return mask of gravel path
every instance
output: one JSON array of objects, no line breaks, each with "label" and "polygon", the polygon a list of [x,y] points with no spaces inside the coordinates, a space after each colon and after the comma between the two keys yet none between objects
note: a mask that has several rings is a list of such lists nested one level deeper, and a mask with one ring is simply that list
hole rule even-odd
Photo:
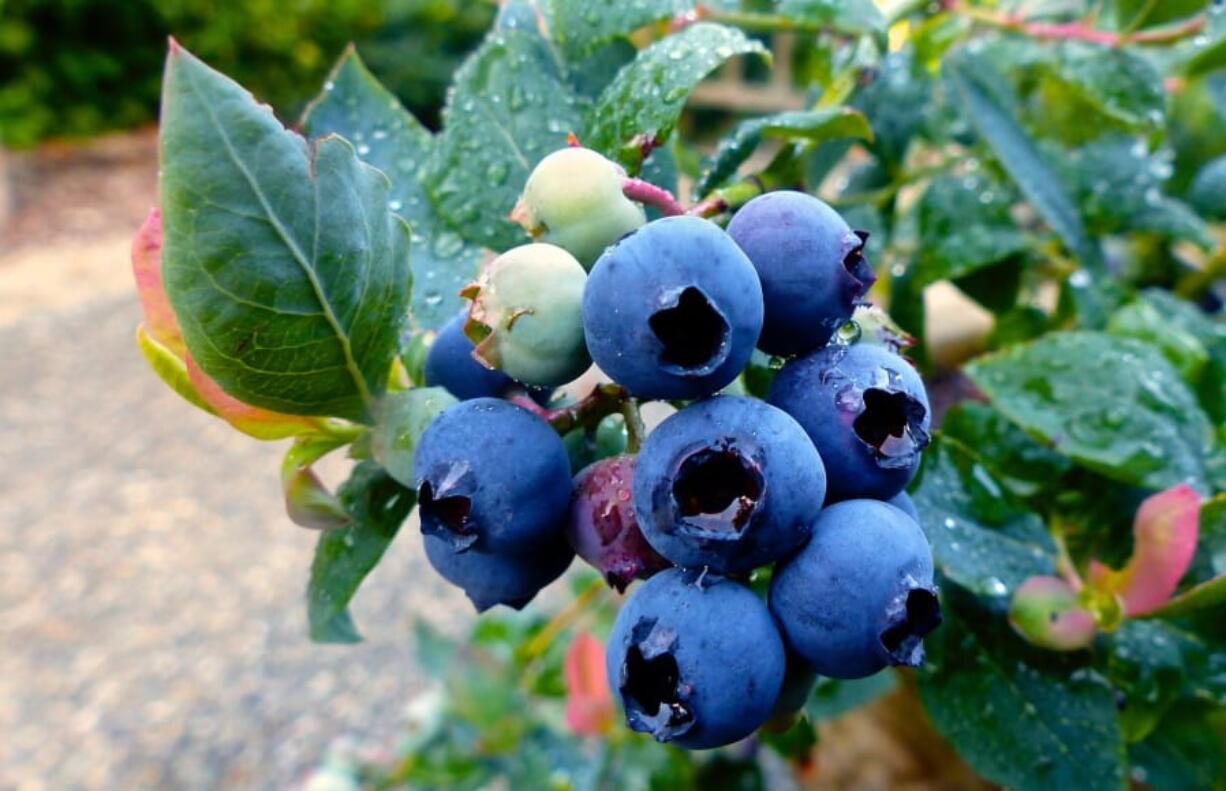
[{"label": "gravel path", "polygon": [[393,741],[407,700],[425,683],[413,667],[410,628],[414,613],[427,614],[444,629],[460,628],[471,616],[466,603],[429,573],[417,541],[399,540],[360,594],[353,613],[369,641],[357,647],[316,647],[305,638],[302,591],[315,537],[289,523],[282,513],[276,476],[281,446],[251,441],[180,401],[146,370],[132,338],[140,311],[131,293],[45,308],[0,324],[0,724],[0,788],[286,787],[319,761],[331,741],[345,733],[380,744]]}]

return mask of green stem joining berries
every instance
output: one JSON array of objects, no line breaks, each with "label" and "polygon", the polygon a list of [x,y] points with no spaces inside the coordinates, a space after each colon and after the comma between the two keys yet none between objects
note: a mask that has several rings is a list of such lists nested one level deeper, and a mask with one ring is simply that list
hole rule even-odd
[{"label": "green stem joining berries", "polygon": [[624,421],[627,437],[626,453],[637,454],[640,450],[647,431],[641,415],[638,402],[632,398],[628,398],[622,405],[621,411]]},{"label": "green stem joining berries", "polygon": [[665,216],[674,216],[684,214],[685,210],[670,191],[640,179],[627,177],[623,182],[623,194],[630,199],[655,208]]},{"label": "green stem joining berries", "polygon": [[551,425],[558,433],[563,435],[578,428],[593,429],[607,416],[621,412],[625,404],[631,400],[628,392],[619,385],[609,383],[597,385],[588,396],[573,404],[553,409],[540,407],[525,394],[513,395],[509,400],[516,404],[533,412]]},{"label": "green stem joining berries", "polygon": [[782,180],[773,178],[769,172],[764,172],[758,175],[747,177],[726,187],[714,191],[692,206],[687,213],[694,216],[711,218],[740,207],[752,199],[766,192],[787,186]]}]

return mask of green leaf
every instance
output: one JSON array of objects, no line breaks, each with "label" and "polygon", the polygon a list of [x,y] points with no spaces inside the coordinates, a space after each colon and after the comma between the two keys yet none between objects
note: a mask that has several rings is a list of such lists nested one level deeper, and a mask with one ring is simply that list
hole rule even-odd
[{"label": "green leaf", "polygon": [[191,383],[185,362],[151,336],[142,325],[138,326],[136,337],[138,345],[142,354],[151,368],[165,384],[181,397],[198,408],[210,414],[217,415],[216,411],[201,397]]},{"label": "green leaf", "polygon": [[362,160],[384,172],[392,181],[388,207],[406,217],[413,228],[411,259],[414,284],[410,317],[412,326],[419,329],[437,329],[459,311],[463,300],[457,295],[462,286],[475,277],[481,254],[479,247],[466,242],[435,213],[418,178],[434,151],[434,138],[367,69],[355,51],[351,49],[340,60],[326,82],[324,91],[308,108],[301,125],[312,138],[336,133],[353,143]]},{"label": "green leaf", "polygon": [[1197,337],[1177,326],[1152,303],[1143,299],[1139,299],[1123,306],[1113,314],[1106,327],[1108,332],[1118,337],[1133,338],[1150,344],[1159,349],[1171,364],[1189,384],[1195,385],[1209,361],[1209,353]]},{"label": "green leaf", "polygon": [[456,398],[441,387],[427,387],[392,393],[381,399],[376,409],[376,424],[371,434],[372,457],[396,480],[406,487],[415,487],[417,482],[414,473],[413,456],[421,436],[432,421],[445,409],[457,403]]},{"label": "green leaf", "polygon": [[1136,742],[1148,736],[1168,709],[1173,705],[1183,691],[1185,676],[1182,653],[1176,637],[1161,623],[1127,620],[1105,642],[1107,646],[1104,671],[1114,687],[1126,696],[1120,715],[1121,727],[1127,741]]},{"label": "green leaf", "polygon": [[947,412],[942,422],[942,431],[946,436],[956,439],[968,448],[974,448],[977,456],[1001,484],[1020,497],[1031,497],[1047,486],[1056,483],[1071,466],[1071,462],[1030,437],[997,410],[986,404],[968,401],[955,406]]},{"label": "green leaf", "polygon": [[869,147],[890,168],[897,168],[904,160],[911,142],[921,130],[933,111],[933,79],[927,72],[918,66],[909,52],[893,52],[886,55],[872,76],[872,80],[855,94],[854,105],[871,119],[874,138]]},{"label": "green leaf", "polygon": [[338,497],[353,520],[348,527],[322,533],[316,548],[307,591],[308,615],[311,638],[318,642],[356,642],[360,640],[348,611],[348,605],[362,581],[377,564],[415,504],[415,493],[400,485],[374,462],[363,462],[355,468],[350,478],[339,488]]},{"label": "green leaf", "polygon": [[1088,105],[1109,118],[1133,128],[1161,125],[1164,119],[1166,96],[1161,75],[1149,61],[1132,50],[1071,41],[1060,44],[1054,66],[1054,75]]},{"label": "green leaf", "polygon": [[1211,0],[1127,0],[1113,0],[1113,10],[1117,26],[1122,29],[1138,29],[1165,24],[1191,16],[1203,10],[1210,5]]},{"label": "green leaf", "polygon": [[945,436],[939,436],[926,451],[911,493],[933,551],[934,561],[941,574],[965,588],[982,595],[1004,598],[1031,576],[1053,574],[1050,541],[1037,517],[1010,506],[1001,486],[967,448]]},{"label": "green leaf", "polygon": [[1104,282],[1096,282],[1103,273],[1101,255],[1088,237],[1076,208],[1033,142],[1018,122],[1013,107],[1015,100],[1001,77],[989,63],[964,50],[946,59],[945,72],[961,100],[967,117],[993,150],[1001,165],[1035,209],[1062,241],[1066,248],[1076,255],[1083,269],[1069,280],[1079,298],[1082,311],[1090,325],[1099,324],[1106,319],[1106,304],[1112,296]]},{"label": "green leaf", "polygon": [[1048,791],[1054,788],[1121,789],[1125,786],[1123,745],[1112,689],[1084,663],[1084,655],[1044,651],[1027,645],[1013,633],[1000,613],[986,611],[965,593],[954,589],[944,595],[944,623],[925,639],[929,660],[918,672],[921,700],[935,727],[970,765],[988,781],[1022,791]]},{"label": "green leaf", "polygon": [[593,110],[591,124],[584,139],[586,144],[622,162],[632,171],[637,171],[643,160],[644,151],[665,142],[673,129],[691,92],[708,73],[734,56],[745,54],[769,55],[762,43],[749,39],[741,30],[710,23],[698,23],[653,44],[639,53],[635,60],[622,69],[614,80],[602,93]]},{"label": "green leaf", "polygon": [[818,679],[813,693],[805,705],[804,712],[814,723],[836,719],[844,714],[894,691],[898,685],[897,673],[888,669],[868,677],[854,680],[839,680],[822,677]]},{"label": "green leaf", "polygon": [[238,85],[174,44],[167,62],[161,126],[161,192],[165,238],[163,265],[166,287],[189,350],[201,368],[229,394],[249,404],[297,415],[328,415],[366,421],[374,398],[383,390],[407,310],[410,289],[409,228],[402,218],[389,211],[387,177],[359,161],[352,146],[338,137],[328,137],[311,148]]},{"label": "green leaf", "polygon": [[1199,516],[1199,526],[1197,551],[1188,577],[1194,582],[1204,582],[1219,576],[1226,575],[1226,493],[1222,493],[1203,503]]},{"label": "green leaf", "polygon": [[1226,36],[1223,36],[1197,52],[1184,63],[1183,72],[1189,78],[1195,78],[1221,69],[1226,68]]},{"label": "green leaf", "polygon": [[651,23],[666,20],[693,7],[691,0],[548,0],[552,18],[551,32],[568,59],[574,59],[588,54],[602,44],[618,38],[622,38]]},{"label": "green leaf", "polygon": [[423,184],[432,204],[444,221],[470,241],[501,251],[530,241],[523,229],[508,219],[531,169],[547,154],[566,145],[566,134],[581,129],[580,106],[546,41],[534,31],[511,29],[490,35],[457,72],[443,117],[443,130],[436,140],[436,153],[423,174]]},{"label": "green leaf", "polygon": [[867,120],[860,112],[849,108],[840,107],[808,111],[785,112],[742,121],[721,142],[693,190],[693,195],[704,196],[736,174],[737,168],[746,161],[765,138],[776,138],[788,140],[806,140],[816,142],[842,138],[871,139],[872,133]]},{"label": "green leaf", "polygon": [[1209,470],[1215,451],[1210,425],[1191,392],[1159,351],[1141,342],[1093,332],[1068,332],[1046,336],[1033,343],[984,357],[968,365],[966,371],[997,408],[1024,430],[1086,467],[1118,481],[1157,490],[1187,482],[1202,492],[1207,491]]},{"label": "green leaf", "polygon": [[962,277],[1025,252],[1029,246],[1008,212],[1013,201],[1008,190],[989,180],[972,177],[965,178],[941,177],[931,182],[920,200],[917,212],[920,236],[920,253],[915,276],[920,284],[926,285],[940,280]]},{"label": "green leaf", "polygon": [[1203,705],[1187,702],[1173,709],[1147,739],[1129,747],[1133,778],[1149,789],[1178,789],[1182,791],[1220,791],[1226,772],[1226,733],[1221,712],[1208,713]]},{"label": "green leaf", "polygon": [[1195,338],[1208,353],[1209,360],[1199,375],[1196,386],[1200,399],[1212,422],[1219,425],[1226,424],[1226,323],[1212,319],[1196,305],[1180,299],[1168,291],[1160,289],[1149,289],[1142,294],[1142,299],[1153,307],[1166,321],[1170,331]]},{"label": "green leaf", "polygon": [[873,0],[780,0],[776,7],[776,13],[783,17],[802,23],[807,26],[813,26],[851,33],[883,33],[886,26],[886,18]]},{"label": "green leaf", "polygon": [[1146,614],[1146,617],[1170,619],[1211,611],[1221,610],[1226,615],[1226,574],[1195,586],[1181,593],[1159,608]]}]

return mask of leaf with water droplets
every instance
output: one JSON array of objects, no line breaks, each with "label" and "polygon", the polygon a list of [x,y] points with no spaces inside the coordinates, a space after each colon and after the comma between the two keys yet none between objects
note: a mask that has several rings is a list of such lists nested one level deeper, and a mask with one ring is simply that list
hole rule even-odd
[{"label": "leaf with water droplets", "polygon": [[443,118],[444,129],[438,137],[436,153],[423,174],[423,185],[435,209],[463,238],[499,251],[530,241],[521,227],[508,219],[531,170],[541,158],[566,144],[566,134],[581,129],[580,105],[547,43],[536,31],[511,29],[491,34],[456,73]]},{"label": "leaf with water droplets", "polygon": [[352,520],[348,526],[323,533],[317,545],[307,590],[308,616],[311,639],[320,642],[357,642],[361,639],[353,625],[348,606],[362,581],[377,564],[416,502],[415,492],[400,485],[374,462],[363,462],[355,468],[350,478],[340,487],[337,497]]},{"label": "leaf with water droplets", "polygon": [[579,58],[590,53],[602,44],[624,37],[649,24],[667,19],[691,9],[694,4],[691,0],[550,0],[551,18],[551,32],[569,59]]},{"label": "leaf with water droplets", "polygon": [[929,661],[917,671],[921,700],[935,727],[979,774],[994,783],[1021,791],[1049,791],[1054,788],[1124,789],[1124,748],[1112,688],[1087,665],[1086,653],[1057,653],[1030,646],[1014,633],[1000,615],[955,586],[946,586],[943,598],[944,623],[925,639]]},{"label": "leaf with water droplets", "polygon": [[914,276],[918,285],[926,285],[944,279],[959,278],[1023,254],[1029,246],[1009,213],[1014,200],[1013,190],[988,176],[971,174],[961,178],[945,177],[934,179],[925,190],[917,209],[920,237],[920,252]]},{"label": "leaf with water droplets", "polygon": [[1032,576],[1051,574],[1054,570],[1049,539],[1037,517],[1011,504],[1000,485],[970,450],[947,437],[938,436],[924,453],[921,469],[910,491],[932,548],[936,566],[944,576],[981,595],[1003,598]]},{"label": "leaf with water droplets", "polygon": [[384,390],[409,303],[409,226],[389,209],[387,177],[360,161],[351,145],[339,137],[327,137],[313,146],[288,129],[238,85],[173,43],[167,61],[160,132],[162,161],[161,190],[164,229],[163,268],[165,286],[191,357],[227,394],[248,404],[287,414],[334,416],[366,421],[373,401]]},{"label": "leaf with water droplets", "polygon": [[973,401],[966,401],[956,405],[947,412],[941,424],[942,431],[946,436],[956,439],[975,452],[980,460],[1005,487],[1019,497],[1030,497],[1052,486],[1058,485],[1061,477],[1073,465],[1069,460],[1039,443],[989,405]]},{"label": "leaf with water droplets", "polygon": [[698,23],[653,44],[639,53],[635,60],[622,69],[596,102],[584,143],[622,162],[630,171],[637,171],[647,151],[667,140],[679,118],[689,94],[707,74],[736,55],[755,54],[768,58],[769,54],[762,44],[749,38],[738,29],[710,23]]},{"label": "leaf with water droplets", "polygon": [[1048,74],[1072,92],[1086,107],[1097,111],[1110,120],[1131,128],[1158,127],[1164,122],[1166,97],[1161,74],[1144,56],[1132,50],[1074,41],[1064,41],[1056,49],[1056,57],[1049,62]]},{"label": "leaf with water droplets", "polygon": [[873,0],[781,0],[774,10],[781,16],[808,26],[816,26],[849,33],[884,33],[887,21],[884,15]]},{"label": "leaf with water droplets", "polygon": [[737,125],[731,133],[722,140],[693,190],[693,195],[704,196],[733,176],[739,166],[746,161],[765,138],[819,142],[826,140],[849,138],[869,140],[873,137],[868,121],[859,111],[844,106],[807,111],[785,112],[744,121]]},{"label": "leaf with water droplets", "polygon": [[1186,482],[1202,493],[1208,490],[1209,471],[1220,456],[1209,421],[1185,383],[1158,350],[1142,342],[1094,332],[1070,332],[1048,335],[1032,343],[981,358],[968,365],[966,371],[997,408],[1021,428],[1087,468],[1124,483],[1158,490]]},{"label": "leaf with water droplets", "polygon": [[411,262],[414,284],[410,315],[412,327],[419,329],[438,329],[459,311],[462,301],[458,295],[460,288],[475,276],[481,255],[480,247],[467,243],[437,215],[418,179],[421,171],[434,153],[434,138],[366,68],[354,49],[350,49],[335,66],[322,92],[306,110],[301,127],[313,138],[337,133],[355,145],[362,160],[384,172],[392,182],[388,208],[407,218],[412,226]]}]

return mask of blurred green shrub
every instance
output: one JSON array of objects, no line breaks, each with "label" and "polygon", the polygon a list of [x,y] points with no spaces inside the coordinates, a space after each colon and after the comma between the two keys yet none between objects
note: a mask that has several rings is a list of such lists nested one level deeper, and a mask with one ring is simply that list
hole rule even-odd
[{"label": "blurred green shrub", "polygon": [[307,97],[302,86],[317,85],[347,43],[356,40],[372,70],[427,124],[435,120],[451,72],[488,26],[496,8],[490,0],[119,0],[0,0],[0,145],[23,148],[46,138],[73,138],[148,122],[156,116],[166,37],[173,34],[194,51],[240,80],[286,116],[293,117]]}]

